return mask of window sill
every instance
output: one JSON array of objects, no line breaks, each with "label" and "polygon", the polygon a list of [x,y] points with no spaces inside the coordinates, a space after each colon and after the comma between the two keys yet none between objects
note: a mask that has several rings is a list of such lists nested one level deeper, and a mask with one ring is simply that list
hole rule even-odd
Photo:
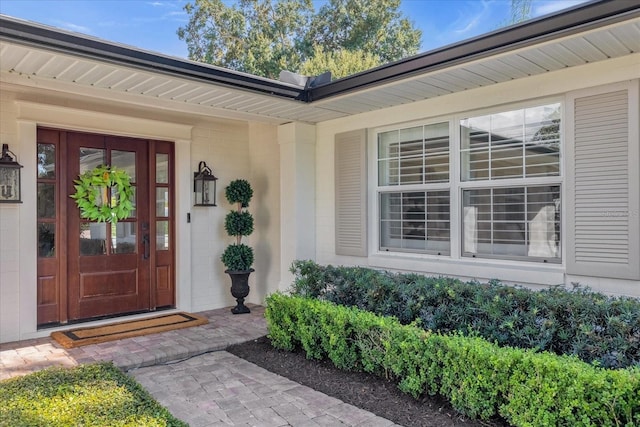
[{"label": "window sill", "polygon": [[553,285],[564,284],[565,267],[561,264],[551,264],[547,263],[479,258],[463,258],[455,259],[445,256],[391,252],[376,252],[369,255],[369,266],[376,268],[403,271],[409,271],[432,275],[457,277],[466,280],[477,280],[483,282],[493,279],[499,280],[506,283],[544,285]]}]

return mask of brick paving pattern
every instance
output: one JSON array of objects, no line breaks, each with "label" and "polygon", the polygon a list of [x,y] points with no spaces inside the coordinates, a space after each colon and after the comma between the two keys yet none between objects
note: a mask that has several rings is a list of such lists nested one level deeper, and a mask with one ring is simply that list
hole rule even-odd
[{"label": "brick paving pattern", "polygon": [[263,307],[251,305],[252,314],[232,315],[228,308],[197,313],[209,317],[210,323],[206,325],[70,349],[65,349],[49,338],[44,338],[0,344],[0,380],[22,375],[53,366],[73,367],[79,364],[110,361],[134,377],[162,404],[178,418],[189,423],[191,427],[234,426],[363,426],[372,427],[395,426],[390,421],[272,373],[225,351],[228,346],[261,337],[267,333]]}]

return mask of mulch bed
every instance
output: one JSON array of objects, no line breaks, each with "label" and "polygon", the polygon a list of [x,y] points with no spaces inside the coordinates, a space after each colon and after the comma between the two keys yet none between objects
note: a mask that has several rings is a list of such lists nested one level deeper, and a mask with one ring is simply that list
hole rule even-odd
[{"label": "mulch bed", "polygon": [[486,426],[501,427],[508,426],[503,420],[493,420],[486,422],[471,420],[455,411],[447,401],[439,397],[425,396],[417,400],[401,392],[394,383],[367,373],[351,372],[339,370],[329,361],[308,360],[302,351],[290,352],[274,349],[266,336],[255,340],[229,347],[228,351],[265,369],[365,410],[407,427]]}]

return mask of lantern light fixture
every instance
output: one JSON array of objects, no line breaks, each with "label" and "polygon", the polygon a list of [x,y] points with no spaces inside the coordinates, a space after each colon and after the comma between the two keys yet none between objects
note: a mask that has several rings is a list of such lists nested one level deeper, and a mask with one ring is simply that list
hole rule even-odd
[{"label": "lantern light fixture", "polygon": [[23,166],[18,163],[15,159],[17,155],[10,151],[7,144],[2,144],[2,153],[0,159],[0,203],[22,203],[21,198],[21,172],[20,170]]},{"label": "lantern light fixture", "polygon": [[194,202],[194,206],[216,206],[216,183],[218,178],[214,176],[211,170],[204,161],[200,161],[198,167],[198,171],[194,173],[194,194],[195,198]]}]

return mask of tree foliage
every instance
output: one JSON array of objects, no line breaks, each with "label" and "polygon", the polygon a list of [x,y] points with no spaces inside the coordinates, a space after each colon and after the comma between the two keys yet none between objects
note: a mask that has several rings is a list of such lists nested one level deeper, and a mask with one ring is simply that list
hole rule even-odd
[{"label": "tree foliage", "polygon": [[413,23],[400,12],[400,0],[331,0],[321,7],[314,19],[308,35],[313,45],[322,46],[326,52],[343,50],[368,52],[378,56],[381,64],[401,59],[416,53],[419,47],[422,34],[421,30],[414,28]]},{"label": "tree foliage", "polygon": [[300,68],[299,73],[309,76],[317,75],[330,70],[334,79],[345,77],[359,72],[365,70],[373,68],[381,64],[380,57],[370,52],[360,50],[354,51],[343,49],[335,51],[327,51],[319,46],[315,46],[312,57],[303,63]]},{"label": "tree foliage", "polygon": [[531,19],[531,0],[511,0],[510,14],[510,18],[504,25],[511,25],[519,23]]},{"label": "tree foliage", "polygon": [[[305,70],[314,70],[315,74],[329,70],[340,76],[347,70],[351,73],[403,58],[418,51],[422,33],[399,10],[400,0],[330,0],[316,11],[311,0],[240,0],[228,6],[221,0],[195,0],[184,7],[189,16],[188,24],[178,29],[178,36],[187,43],[190,59],[270,78],[277,78],[281,69],[300,73],[305,63]],[[316,73],[319,66],[340,61],[342,57],[350,62],[348,67],[327,68]],[[359,57],[363,60],[360,67],[356,67]]]}]

